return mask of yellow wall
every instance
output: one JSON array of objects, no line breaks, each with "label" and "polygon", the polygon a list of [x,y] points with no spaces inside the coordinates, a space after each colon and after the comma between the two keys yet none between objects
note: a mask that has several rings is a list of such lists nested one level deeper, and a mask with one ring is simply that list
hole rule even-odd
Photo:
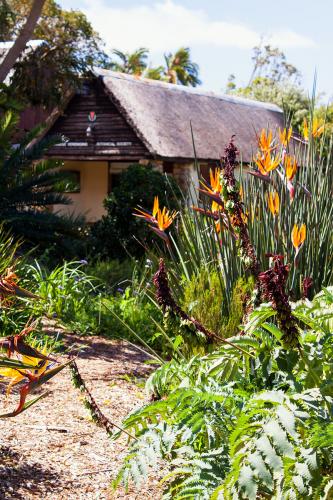
[{"label": "yellow wall", "polygon": [[[103,203],[108,194],[108,188],[109,178],[108,171],[109,165],[107,161],[65,161],[62,169],[67,170],[80,171],[80,192],[66,194],[72,201],[72,205],[59,205],[53,207],[54,212],[68,215],[73,214],[77,216],[83,215],[88,223],[94,222],[100,219],[106,213],[104,208]],[[188,186],[193,197],[192,202],[196,199],[199,185],[196,169],[192,163],[187,164],[176,164],[174,168],[174,175],[183,187]],[[120,173],[129,166],[132,162],[110,162],[110,173]],[[155,168],[162,171],[164,167],[156,161]]]},{"label": "yellow wall", "polygon": [[99,219],[105,214],[105,210],[103,206],[103,202],[108,193],[108,162],[104,161],[65,161],[63,169],[80,171],[80,193],[68,193],[67,195],[72,201],[72,205],[65,205],[54,207],[54,211],[64,214],[84,215],[87,222],[94,222]]}]

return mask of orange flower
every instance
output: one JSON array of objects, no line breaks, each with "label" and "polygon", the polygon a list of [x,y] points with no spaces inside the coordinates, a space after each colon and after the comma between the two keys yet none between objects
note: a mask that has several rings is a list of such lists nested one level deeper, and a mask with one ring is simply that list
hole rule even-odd
[{"label": "orange flower", "polygon": [[154,198],[154,202],[152,214],[155,219],[157,214],[158,214],[159,208],[159,201],[158,196],[155,196]]},{"label": "orange flower", "polygon": [[[221,171],[218,167],[214,172],[210,169],[210,183],[212,190],[213,194],[220,194],[222,190],[222,185],[220,180],[221,176]],[[213,201],[211,207],[212,212],[216,212],[220,210],[220,205],[215,201]]]},{"label": "orange flower", "polygon": [[156,224],[157,222],[156,218],[157,212],[154,217],[151,213],[145,211],[140,208],[135,208],[134,210],[138,213],[133,213],[134,216],[144,219],[147,222]]},{"label": "orange flower", "polygon": [[[314,117],[312,121],[312,127],[311,134],[313,138],[315,138],[319,137],[323,134],[325,126],[323,120],[318,120],[318,118]],[[304,118],[303,125],[303,135],[306,140],[309,140],[309,129],[308,124],[306,118]]]},{"label": "orange flower", "polygon": [[154,201],[153,208],[151,213],[145,211],[140,208],[135,209],[137,213],[133,213],[133,215],[143,219],[150,224],[149,227],[165,241],[169,245],[169,240],[168,235],[164,232],[172,223],[176,217],[178,213],[175,211],[171,212],[165,207],[161,210],[159,206],[159,200],[157,196],[155,196]]},{"label": "orange flower", "polygon": [[273,216],[278,215],[279,212],[280,202],[279,196],[277,192],[270,192],[267,197],[268,206]]},{"label": "orange flower", "polygon": [[308,140],[309,137],[309,133],[308,126],[306,118],[304,118],[303,123],[303,136],[305,140]]},{"label": "orange flower", "polygon": [[201,185],[205,188],[203,189],[199,189],[199,191],[212,199],[211,211],[214,213],[223,210],[224,206],[220,196],[221,191],[222,193],[221,175],[221,171],[218,167],[213,172],[210,168],[210,186],[205,182],[201,181]]},{"label": "orange flower", "polygon": [[157,224],[159,231],[163,231],[169,227],[177,216],[177,212],[175,211],[171,212],[164,207],[162,211],[159,208],[157,215]]},{"label": "orange flower", "polygon": [[210,171],[210,182],[211,188],[214,193],[221,193],[222,189],[221,178],[221,170],[218,168],[217,167],[214,171],[214,173],[211,168]]},{"label": "orange flower", "polygon": [[12,302],[11,296],[25,297],[30,298],[39,298],[38,296],[32,293],[17,285],[18,280],[18,276],[13,272],[13,267],[6,268],[5,275],[0,275],[0,306],[5,307],[10,306]]},{"label": "orange flower", "polygon": [[288,146],[292,133],[292,129],[291,127],[287,130],[285,127],[283,131],[279,128],[279,137],[281,145],[285,148]]},{"label": "orange flower", "polygon": [[271,171],[277,168],[281,161],[281,158],[278,156],[272,157],[270,153],[268,152],[261,155],[258,152],[256,159],[255,157],[255,162],[259,169],[262,175],[266,175]]},{"label": "orange flower", "polygon": [[262,130],[259,137],[258,138],[258,145],[260,150],[264,153],[269,153],[275,148],[273,144],[273,134],[271,130],[267,133],[265,129],[262,129]]},{"label": "orange flower", "polygon": [[318,118],[315,117],[313,121],[312,128],[312,133],[313,137],[319,137],[323,134],[325,126],[323,120],[319,121]]},{"label": "orange flower", "polygon": [[286,175],[288,181],[292,181],[297,171],[297,165],[296,158],[289,155],[285,155],[284,160],[284,164]]},{"label": "orange flower", "polygon": [[304,242],[306,237],[306,226],[307,225],[303,224],[299,227],[295,224],[293,228],[291,236],[292,242],[293,245],[296,250],[298,250]]}]

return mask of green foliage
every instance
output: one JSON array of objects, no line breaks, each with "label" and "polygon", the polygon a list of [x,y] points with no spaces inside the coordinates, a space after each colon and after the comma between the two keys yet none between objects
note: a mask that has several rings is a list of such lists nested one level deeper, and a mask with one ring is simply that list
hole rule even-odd
[{"label": "green foliage", "polygon": [[13,23],[15,22],[15,14],[11,9],[9,4],[6,0],[2,0],[1,4],[0,5],[0,42],[2,42],[6,41],[8,33],[12,28]]},{"label": "green foliage", "polygon": [[137,75],[152,79],[165,81],[169,83],[195,87],[201,84],[199,77],[199,66],[191,60],[190,49],[182,47],[173,54],[169,53],[164,55],[165,66],[151,67],[148,61],[149,50],[145,48],[140,48],[131,53],[123,52],[119,50],[113,50],[113,54],[116,56],[116,60],[112,60],[108,65],[111,69],[125,73]]},{"label": "green foliage", "polygon": [[140,48],[132,53],[126,53],[119,50],[115,49],[111,52],[119,59],[111,62],[110,66],[112,70],[128,74],[140,75],[144,72],[147,67],[147,62],[149,50],[145,48]]},{"label": "green foliage", "polygon": [[212,353],[187,360],[175,357],[156,370],[148,380],[146,388],[155,401],[131,413],[122,424],[133,437],[128,454],[114,484],[115,488],[121,481],[128,487],[132,481],[138,485],[150,474],[163,476],[164,498],[229,499],[285,498],[290,499],[330,498],[332,490],[333,444],[332,433],[333,395],[327,385],[332,378],[332,335],[328,326],[333,316],[333,289],[326,289],[315,297],[312,303],[305,301],[295,304],[293,311],[303,328],[300,334],[300,348],[286,350],[281,343],[282,333],[270,320],[274,318],[274,313],[269,304],[264,304],[252,313],[245,328],[251,335],[229,339],[234,345],[222,345]]},{"label": "green foliage", "polygon": [[[97,277],[90,274],[86,261],[80,261],[66,262],[49,271],[36,260],[33,264],[23,263],[20,274],[24,277],[23,284],[33,291],[41,300],[29,302],[24,309],[17,308],[8,315],[7,313],[0,314],[0,321],[6,332],[12,331],[20,331],[25,325],[30,315],[45,316],[63,324],[68,330],[84,334],[96,334],[133,341],[140,339],[142,344],[152,345],[159,352],[165,352],[164,342],[152,319],[158,323],[162,323],[162,315],[155,305],[140,292],[141,288],[147,285],[149,269],[140,276],[133,270],[130,280],[122,278],[124,288],[120,288],[121,284],[116,289]],[[116,272],[120,280],[122,269],[128,270],[128,261],[126,266],[118,268]],[[112,268],[107,267],[107,272],[112,273]],[[100,278],[105,278],[105,274],[100,274]],[[132,334],[137,331],[137,335]]]},{"label": "green foliage", "polygon": [[48,149],[58,138],[52,138],[31,144],[40,131],[39,127],[26,134],[14,148],[12,144],[15,138],[18,115],[16,111],[9,110],[4,113],[0,120],[0,223],[10,230],[16,238],[24,238],[26,245],[38,245],[41,249],[51,244],[56,244],[58,251],[70,248],[70,243],[66,237],[77,238],[78,234],[77,228],[80,221],[69,218],[62,217],[46,209],[52,206],[60,204],[68,204],[70,200],[63,194],[56,191],[55,186],[58,181],[65,178],[66,174],[54,169],[56,164],[40,160]]},{"label": "green foliage", "polygon": [[220,491],[224,494],[225,498],[246,498],[250,500],[254,500],[262,495],[281,495],[285,498],[311,498],[313,493],[312,485],[319,480],[318,468],[319,464],[316,452],[308,443],[304,435],[310,419],[310,414],[300,409],[297,398],[295,402],[281,391],[273,391],[257,395],[249,400],[235,425],[235,429],[230,436],[230,471]]},{"label": "green foliage", "polygon": [[308,113],[309,98],[303,89],[297,85],[276,82],[270,78],[260,77],[256,77],[248,86],[235,89],[232,93],[236,95],[259,101],[277,104],[280,108],[284,110],[286,116],[290,117],[290,123],[295,127],[299,129]]},{"label": "green foliage", "polygon": [[[184,297],[182,306],[189,314],[193,316],[202,323],[209,329],[219,334],[224,334],[223,329],[223,305],[224,295],[221,288],[220,278],[215,270],[211,270],[204,267],[199,272],[199,274],[193,276],[189,281],[184,283]],[[238,320],[237,325],[240,324]]]},{"label": "green foliage", "polygon": [[239,326],[243,320],[245,309],[246,304],[248,303],[255,286],[253,277],[246,278],[240,277],[236,282],[232,292],[229,311],[226,324],[224,328],[224,337],[228,338],[228,337],[236,334],[239,330]]},{"label": "green foliage", "polygon": [[69,323],[79,316],[85,308],[88,297],[93,292],[97,293],[97,285],[96,280],[86,274],[83,269],[84,263],[78,262],[67,262],[51,271],[41,267],[37,261],[33,264],[26,265],[25,270],[27,279],[34,285],[34,291],[42,300],[34,303],[34,313],[44,314],[50,317],[58,318],[63,321]]},{"label": "green foliage", "polygon": [[301,76],[296,67],[288,62],[284,53],[277,48],[262,44],[254,48],[253,53],[253,70],[248,84],[244,87],[237,87],[234,75],[230,75],[227,86],[227,92],[233,94],[264,102],[274,103],[283,109],[291,124],[295,127],[299,129],[308,113],[309,101],[307,94],[300,85]]},{"label": "green foliage", "polygon": [[[279,175],[274,175],[274,189],[279,193],[280,201],[280,212],[278,217],[273,217],[267,207],[267,196],[269,189],[269,184],[251,176],[243,176],[244,188],[244,201],[246,209],[250,211],[249,230],[251,240],[256,248],[260,262],[267,262],[265,255],[272,252],[284,255],[287,262],[294,262],[293,270],[288,283],[294,297],[299,297],[301,290],[300,284],[303,278],[309,276],[313,279],[313,290],[316,294],[323,287],[333,283],[333,231],[333,205],[329,202],[333,175],[332,164],[332,157],[322,154],[325,144],[331,144],[331,138],[325,137],[319,140],[311,138],[307,149],[296,151],[297,163],[305,166],[299,168],[295,182],[295,199],[291,202],[285,183],[281,179]],[[291,233],[294,223],[305,223],[307,231],[307,235],[304,247],[297,258],[297,266],[295,262],[295,251],[291,243]],[[305,187],[311,195],[307,195],[301,186]]]},{"label": "green foliage", "polygon": [[[20,100],[37,105],[42,105],[49,108],[61,101],[70,87],[77,87],[83,74],[94,66],[104,66],[108,59],[102,48],[102,41],[94,30],[84,14],[78,10],[64,10],[53,0],[47,0],[32,37],[45,42],[29,52],[15,64],[11,84],[12,89]],[[7,23],[7,32],[2,35],[5,40],[15,39],[22,24],[31,8],[31,2],[27,0],[8,0],[7,5],[10,9],[10,23]]]},{"label": "green foliage", "polygon": [[21,241],[15,241],[12,235],[6,230],[2,224],[0,224],[0,275],[2,275],[7,268],[13,265],[18,252],[20,247]]},{"label": "green foliage", "polygon": [[[257,255],[263,269],[267,268],[267,254],[275,253],[284,255],[285,262],[294,263],[288,281],[288,286],[294,299],[301,297],[303,277],[311,277],[313,281],[312,294],[317,293],[324,287],[333,284],[333,206],[330,202],[333,171],[332,166],[332,138],[324,135],[320,138],[310,137],[308,147],[296,148],[295,154],[299,167],[294,180],[295,196],[292,201],[284,178],[284,169],[279,167],[278,171],[274,171],[271,179],[273,184],[248,174],[248,170],[240,166],[239,175],[243,190],[244,208],[249,215],[248,224],[250,239],[256,250]],[[219,294],[225,295],[222,303],[230,309],[232,301],[232,293],[238,279],[246,276],[246,272],[237,254],[237,245],[229,230],[217,235],[212,219],[184,208],[178,218],[177,228],[171,227],[170,234],[172,245],[172,260],[169,264],[170,276],[173,292],[181,302],[183,292],[181,284],[190,281],[205,268],[217,274],[221,284]],[[295,261],[295,250],[292,244],[291,235],[294,224],[306,224],[307,237]],[[279,194],[280,204],[279,216],[274,217],[268,209],[267,195],[274,190]],[[210,210],[210,205],[204,201],[201,207]],[[170,258],[167,251],[164,258]],[[181,283],[178,276],[182,277]]]},{"label": "green foliage", "polygon": [[190,49],[188,48],[182,47],[173,54],[171,53],[165,54],[166,74],[167,82],[175,84],[182,84],[182,85],[195,87],[201,84],[199,77],[199,68],[197,64],[192,62],[190,56]]},{"label": "green foliage", "polygon": [[[87,308],[87,323],[92,331],[103,334],[112,338],[119,338],[126,339],[143,345],[147,344],[153,346],[155,350],[160,351],[164,350],[163,342],[152,319],[158,322],[162,322],[162,315],[151,302],[142,302],[139,297],[131,287],[127,287],[123,292],[119,292],[114,296],[101,298],[99,302],[95,301],[91,303],[91,308]],[[92,318],[95,318],[93,325],[92,324]]]},{"label": "green foliage", "polygon": [[127,170],[120,174],[119,184],[113,190],[105,201],[106,215],[92,227],[93,248],[92,252],[95,257],[106,258],[123,258],[127,255],[140,256],[144,254],[144,248],[138,240],[149,247],[155,238],[152,232],[137,218],[133,216],[134,207],[141,206],[146,208],[153,206],[154,196],[159,196],[160,206],[176,207],[176,198],[179,193],[179,189],[174,179],[169,178],[154,170],[150,166],[146,167],[138,164],[130,165]]},{"label": "green foliage", "polygon": [[98,261],[87,265],[86,272],[99,280],[104,287],[107,293],[114,293],[126,288],[131,283],[136,265],[135,261],[128,259],[121,261],[114,259],[115,260]]},{"label": "green foliage", "polygon": [[200,270],[198,275],[193,275],[189,281],[184,280],[183,291],[184,297],[182,305],[185,310],[203,324],[210,330],[225,338],[235,335],[238,331],[238,328],[242,321],[244,313],[244,306],[251,296],[254,286],[253,280],[243,278],[239,278],[236,282],[231,294],[230,307],[225,304],[225,291],[222,287],[220,279],[221,279],[216,270],[211,270],[205,267]]}]

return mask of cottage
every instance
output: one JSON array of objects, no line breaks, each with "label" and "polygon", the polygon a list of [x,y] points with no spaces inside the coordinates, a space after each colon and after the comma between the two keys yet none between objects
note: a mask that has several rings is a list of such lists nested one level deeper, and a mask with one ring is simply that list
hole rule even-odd
[{"label": "cottage", "polygon": [[226,95],[220,95],[104,70],[96,70],[90,79],[86,80],[79,92],[69,95],[62,112],[55,112],[48,118],[46,131],[48,135],[60,134],[63,140],[49,150],[48,157],[63,160],[63,169],[72,171],[76,182],[70,194],[73,204],[61,209],[85,215],[88,222],[96,221],[104,214],[103,201],[118,180],[120,173],[132,163],[139,162],[173,175],[183,184],[190,179],[192,187],[198,184],[198,177],[194,162],[193,138],[197,158],[203,176],[219,160],[231,136],[235,134],[241,160],[246,163],[251,161],[256,147],[257,132],[264,127],[283,127],[283,114],[280,108],[274,105]]}]

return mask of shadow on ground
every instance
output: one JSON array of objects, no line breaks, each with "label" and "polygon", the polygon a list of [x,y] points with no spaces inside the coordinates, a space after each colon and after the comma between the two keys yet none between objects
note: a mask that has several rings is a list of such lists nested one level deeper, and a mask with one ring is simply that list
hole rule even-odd
[{"label": "shadow on ground", "polygon": [[13,451],[8,447],[0,446],[0,499],[15,499],[22,500],[26,498],[27,491],[38,498],[43,498],[46,491],[56,492],[58,487],[59,479],[58,475],[49,470],[45,469],[36,463],[28,463],[24,461],[24,457],[18,453]]}]

